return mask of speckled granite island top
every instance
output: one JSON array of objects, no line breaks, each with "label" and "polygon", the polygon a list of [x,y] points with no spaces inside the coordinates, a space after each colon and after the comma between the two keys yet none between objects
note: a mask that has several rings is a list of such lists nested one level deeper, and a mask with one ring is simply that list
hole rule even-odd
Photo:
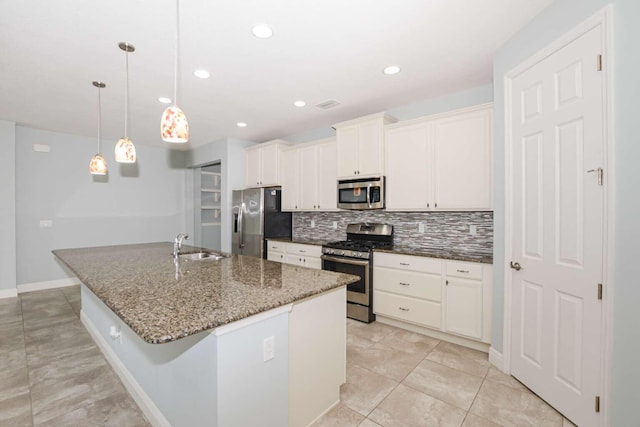
[{"label": "speckled granite island top", "polygon": [[[356,276],[311,269],[273,262],[257,258],[235,255],[219,261],[183,261],[176,266],[171,255],[172,243],[143,244],[56,250],[52,252],[74,272],[80,281],[85,285],[144,340],[150,343],[165,343],[209,329],[217,327],[357,281]],[[197,249],[183,246],[183,253]]]},{"label": "speckled granite island top", "polygon": [[454,249],[430,248],[418,248],[394,244],[393,248],[385,249],[375,249],[374,252],[382,252],[409,255],[444,259],[447,260],[451,260],[492,264],[493,262],[493,256],[489,254]]}]

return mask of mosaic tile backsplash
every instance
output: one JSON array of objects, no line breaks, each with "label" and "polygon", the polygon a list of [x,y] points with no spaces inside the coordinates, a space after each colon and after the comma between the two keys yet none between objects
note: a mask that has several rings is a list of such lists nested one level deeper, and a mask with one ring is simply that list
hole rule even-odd
[{"label": "mosaic tile backsplash", "polygon": [[[342,211],[338,212],[309,212],[293,213],[293,239],[314,239],[330,241],[342,240],[346,239],[346,228],[349,223],[362,222],[376,222],[394,225],[394,243],[418,249],[451,249],[469,251],[490,255],[493,251],[493,212],[398,212],[376,211]],[[476,235],[470,235],[470,225],[476,225]],[[419,232],[419,223],[424,223],[425,227],[424,233]],[[337,221],[337,229],[333,228],[333,221]],[[311,220],[315,221],[315,227],[311,228]]]}]

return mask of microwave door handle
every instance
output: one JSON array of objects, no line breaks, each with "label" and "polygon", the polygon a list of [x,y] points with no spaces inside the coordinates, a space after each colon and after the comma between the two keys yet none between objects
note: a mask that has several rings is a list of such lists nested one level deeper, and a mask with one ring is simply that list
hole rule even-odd
[{"label": "microwave door handle", "polygon": [[372,188],[372,184],[370,183],[369,182],[368,187],[366,193],[366,200],[369,208],[371,209],[372,207],[371,198],[370,196]]},{"label": "microwave door handle", "polygon": [[244,248],[244,243],[243,222],[243,217],[244,211],[246,207],[244,202],[242,202],[239,210],[238,221],[239,242],[239,246],[240,249]]}]

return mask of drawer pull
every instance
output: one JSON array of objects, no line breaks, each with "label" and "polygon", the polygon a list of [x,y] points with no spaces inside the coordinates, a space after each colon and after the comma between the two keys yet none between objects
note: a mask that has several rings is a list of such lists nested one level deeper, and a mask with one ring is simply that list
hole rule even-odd
[{"label": "drawer pull", "polygon": [[405,286],[410,286],[410,283],[400,282],[399,283],[400,285]]},{"label": "drawer pull", "polygon": [[465,270],[457,269],[456,271],[460,273],[469,273],[469,270]]},{"label": "drawer pull", "polygon": [[399,309],[399,310],[403,311],[408,312],[410,309],[402,307],[398,307]]},{"label": "drawer pull", "polygon": [[400,262],[400,265],[404,266],[408,266],[411,264],[407,263]]},{"label": "drawer pull", "polygon": [[300,253],[306,253],[306,250],[299,250]]}]

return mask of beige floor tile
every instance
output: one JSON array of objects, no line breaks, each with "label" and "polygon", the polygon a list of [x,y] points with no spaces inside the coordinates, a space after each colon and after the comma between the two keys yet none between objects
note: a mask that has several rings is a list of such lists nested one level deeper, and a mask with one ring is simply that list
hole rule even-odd
[{"label": "beige floor tile", "polygon": [[434,338],[428,337],[424,335],[400,329],[393,332],[382,339],[380,343],[404,352],[411,354],[420,355],[424,357],[438,345],[440,341]]},{"label": "beige floor tile", "polygon": [[322,417],[311,426],[315,427],[357,427],[364,418],[364,416],[342,404],[338,404]]},{"label": "beige floor tile", "polygon": [[485,376],[490,366],[487,354],[482,352],[464,347],[454,344],[445,342],[441,342],[438,346],[427,355],[426,359],[442,364],[451,368],[460,370],[467,373],[481,377]]},{"label": "beige floor tile", "polygon": [[482,383],[482,378],[427,360],[424,360],[409,374],[403,382],[403,384],[417,390],[450,404],[467,411],[470,407]]},{"label": "beige floor tile", "polygon": [[22,318],[21,304],[19,299],[19,297],[12,298],[0,299],[0,325],[2,324],[14,322],[18,321],[21,322]]},{"label": "beige floor tile", "polygon": [[476,398],[471,408],[472,413],[492,421],[503,426],[511,426],[562,427],[563,418],[560,414],[534,394],[527,390],[519,390],[506,385],[491,381],[484,381]]},{"label": "beige floor tile", "polygon": [[57,383],[90,373],[99,368],[108,366],[98,347],[79,350],[70,354],[63,354],[52,356],[43,355],[37,356],[30,354],[28,362],[30,382],[31,386],[41,383]]},{"label": "beige floor tile", "polygon": [[24,319],[24,327],[25,333],[43,328],[47,329],[53,326],[60,325],[79,320],[68,303],[65,305],[48,306],[45,311],[32,315],[27,315],[25,312]]},{"label": "beige floor tile", "polygon": [[21,320],[19,321],[15,321],[10,323],[0,324],[0,357],[5,354],[19,350],[24,350],[25,346],[23,325]]},{"label": "beige floor tile", "polygon": [[42,305],[63,304],[61,303],[67,302],[66,298],[63,293],[58,289],[53,290],[48,290],[24,293],[19,296],[22,305],[23,313],[27,309],[35,309]]},{"label": "beige floor tile", "polygon": [[7,370],[7,371],[25,368],[27,366],[27,362],[26,353],[24,347],[10,351],[4,352],[0,352],[0,366],[2,370]]},{"label": "beige floor tile", "polygon": [[0,401],[2,401],[16,395],[22,394],[29,391],[29,383],[28,370],[26,366],[15,369],[6,369],[3,367],[0,371]]},{"label": "beige floor tile", "polygon": [[418,427],[422,426],[459,427],[464,420],[466,412],[460,409],[422,393],[400,384],[368,417],[375,422],[385,427],[406,426]]},{"label": "beige floor tile", "polygon": [[399,328],[394,327],[377,322],[373,322],[368,324],[362,322],[355,321],[347,323],[347,333],[376,342],[378,342]]},{"label": "beige floor tile", "polygon": [[357,426],[360,427],[383,427],[378,424],[367,418],[366,418]]},{"label": "beige floor tile", "polygon": [[32,416],[29,392],[28,390],[23,392],[11,395],[5,399],[0,399],[0,425],[4,427],[23,427],[32,425]]},{"label": "beige floor tile", "polygon": [[72,321],[57,325],[53,325],[48,328],[42,328],[31,330],[25,332],[25,343],[27,351],[29,355],[38,357],[45,356],[55,356],[65,354],[69,354],[89,348],[97,348],[89,334],[81,323],[77,318]]},{"label": "beige floor tile", "polygon": [[491,381],[513,388],[519,390],[527,391],[528,389],[513,377],[502,372],[493,366],[491,366],[487,374],[485,379]]},{"label": "beige floor tile", "polygon": [[347,366],[347,382],[341,386],[341,403],[363,415],[366,416],[399,384],[389,378],[357,366]]},{"label": "beige floor tile", "polygon": [[572,422],[565,418],[563,418],[563,422],[562,427],[576,427],[576,425],[572,423]]},{"label": "beige floor tile", "polygon": [[80,316],[81,308],[81,302],[79,301],[77,302],[70,302],[71,307],[74,312],[78,317]]},{"label": "beige floor tile", "polygon": [[491,421],[471,413],[468,413],[461,427],[500,427],[499,425],[494,423]]},{"label": "beige floor tile", "polygon": [[62,288],[61,289],[61,290],[64,295],[69,301],[74,300],[80,300],[81,296],[81,289],[80,285],[73,285],[75,286],[70,286]]},{"label": "beige floor tile", "polygon": [[374,345],[376,342],[369,339],[358,336],[354,334],[348,333],[347,336],[347,347],[352,349],[363,348],[368,348]]},{"label": "beige floor tile", "polygon": [[62,426],[94,426],[117,427],[147,427],[149,424],[135,404],[131,397],[127,393],[122,392],[101,400],[89,403],[69,412],[64,413],[57,417],[38,424],[40,426],[49,426],[53,427]]},{"label": "beige floor tile", "polygon": [[356,349],[348,353],[348,363],[362,367],[388,377],[398,382],[402,381],[420,362],[424,358],[420,355],[406,353],[378,343],[369,348],[361,349]]}]

